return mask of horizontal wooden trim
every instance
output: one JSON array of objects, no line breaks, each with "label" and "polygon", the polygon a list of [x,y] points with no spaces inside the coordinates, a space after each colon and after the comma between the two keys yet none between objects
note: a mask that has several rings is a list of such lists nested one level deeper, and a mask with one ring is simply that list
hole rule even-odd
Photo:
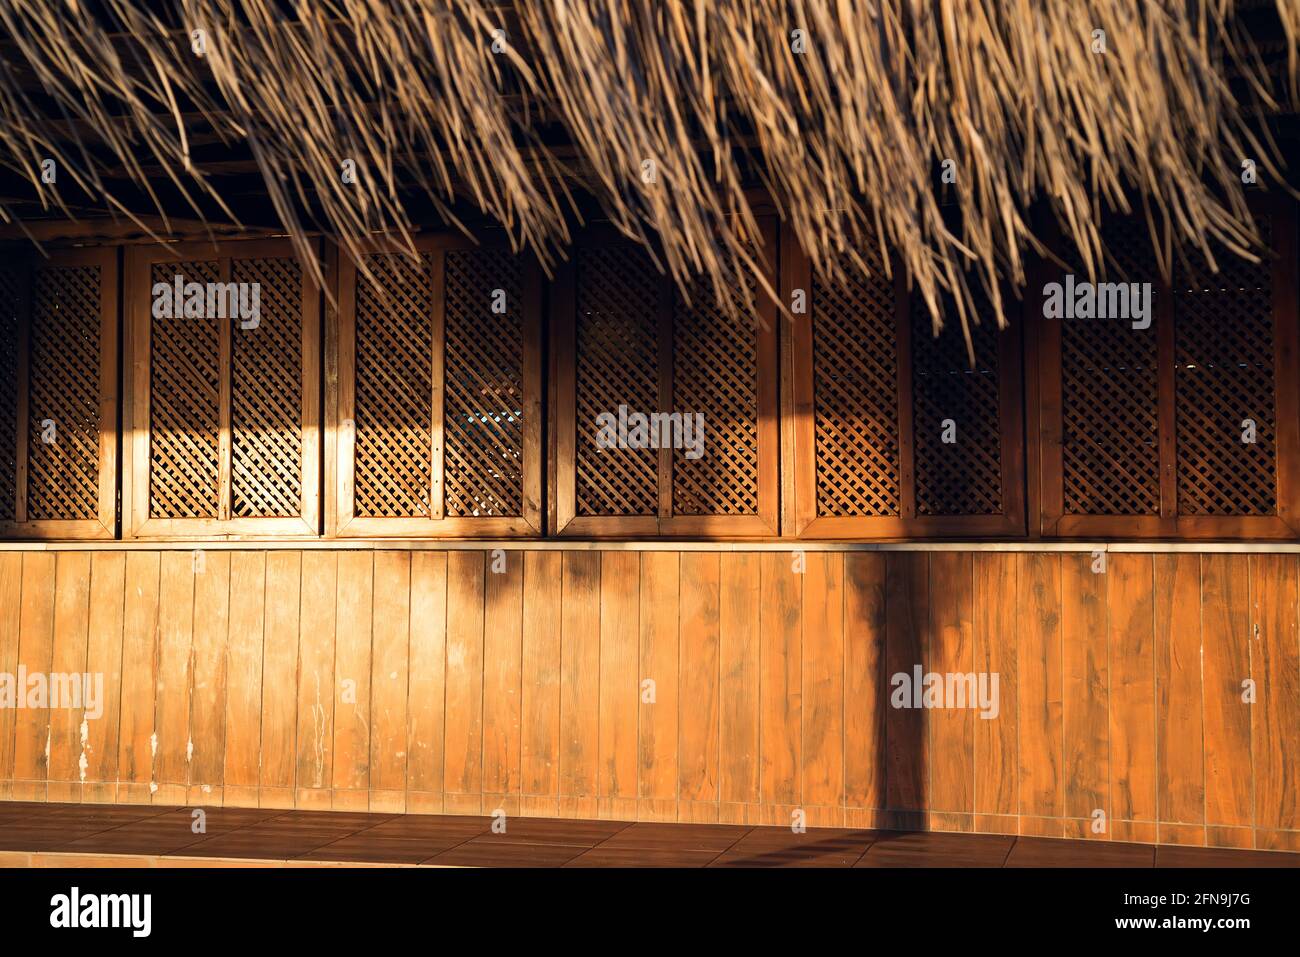
[{"label": "horizontal wooden trim", "polygon": [[1022,542],[940,542],[922,541],[852,542],[781,540],[726,541],[671,540],[513,539],[454,539],[450,540],[367,538],[325,540],[317,538],[306,539],[241,537],[237,538],[148,541],[0,541],[0,552],[77,551],[147,551],[206,550],[254,551],[281,550],[314,551],[488,551],[496,549],[514,551],[735,552],[961,552],[1203,554],[1300,554],[1300,542],[1085,542],[1026,541]]}]

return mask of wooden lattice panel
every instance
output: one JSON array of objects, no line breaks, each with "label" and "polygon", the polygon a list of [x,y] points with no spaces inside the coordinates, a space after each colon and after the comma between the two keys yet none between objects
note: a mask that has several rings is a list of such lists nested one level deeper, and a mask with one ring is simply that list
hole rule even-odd
[{"label": "wooden lattice panel", "polygon": [[576,494],[578,515],[653,516],[658,510],[658,452],[653,449],[602,448],[597,445],[598,418],[603,412],[617,416],[620,404],[632,412],[652,413],[659,408],[658,367],[659,310],[665,284],[646,255],[638,248],[624,243],[580,249],[576,265]]},{"label": "wooden lattice panel", "polygon": [[432,386],[431,357],[433,346],[431,256],[425,253],[418,264],[401,255],[374,255],[365,260],[373,280],[358,273],[356,298],[355,491],[356,515],[366,517],[428,517],[431,513],[432,466],[431,461]]},{"label": "wooden lattice panel", "polygon": [[[186,318],[180,308],[174,318],[151,318],[149,515],[161,518],[216,518],[219,512],[219,464],[220,334],[218,320],[210,318]],[[157,283],[173,284],[173,277],[180,274],[185,282],[219,282],[219,267],[216,261],[158,262],[151,267],[150,288]]]},{"label": "wooden lattice panel", "polygon": [[[933,337],[931,319],[920,296],[912,296],[913,401],[914,413],[915,498],[917,516],[963,516],[996,515],[1003,513],[999,384],[1000,366],[996,317],[985,296],[975,288],[979,303],[976,326],[971,329],[976,361],[972,368],[953,305],[945,302],[947,322],[940,336]],[[944,442],[947,419],[955,426],[955,442]]]},{"label": "wooden lattice panel", "polygon": [[825,516],[890,516],[900,514],[898,399],[895,291],[892,283],[878,264],[869,278],[855,274],[843,285],[814,280],[813,317],[814,434],[816,453],[817,515]]},{"label": "wooden lattice panel", "polygon": [[[679,515],[754,515],[759,505],[758,402],[758,361],[755,317],[741,311],[734,319],[718,308],[710,285],[698,279],[691,288],[689,305],[679,294],[673,301],[673,413],[703,413],[704,437],[703,455],[692,460],[682,448],[673,452],[673,513]],[[748,302],[756,299],[756,282],[748,277]]]},{"label": "wooden lattice panel", "polygon": [[15,514],[17,465],[17,434],[16,430],[17,410],[19,325],[25,306],[23,271],[19,267],[0,268],[0,521],[13,521]]},{"label": "wooden lattice panel", "polygon": [[[1157,325],[1144,330],[1133,329],[1131,319],[1063,318],[1061,322],[1062,466],[1065,514],[1093,515],[1157,515],[1160,510],[1159,405]],[[1103,236],[1110,262],[1104,280],[1116,282],[1151,282],[1156,289],[1159,276],[1144,225],[1121,219],[1108,226]],[[1077,265],[1073,272],[1078,282],[1089,280]],[[1153,292],[1152,318],[1156,308]]]},{"label": "wooden lattice panel", "polygon": [[260,313],[255,325],[252,320],[231,320],[231,511],[235,517],[293,517],[301,513],[302,330],[301,326],[302,274],[300,264],[292,258],[234,259],[231,264],[231,278],[234,283],[259,283]]},{"label": "wooden lattice panel", "polygon": [[[1181,515],[1267,515],[1276,514],[1277,464],[1271,265],[1267,262],[1251,263],[1221,251],[1216,256],[1220,271],[1217,275],[1197,264],[1175,276],[1175,328],[1178,509]],[[1244,420],[1255,422],[1255,443],[1243,442]],[[1266,244],[1270,235],[1266,223],[1261,223]]]},{"label": "wooden lattice panel", "polygon": [[100,419],[99,414],[100,322],[100,270],[96,266],[39,269],[34,277],[29,344],[29,371],[27,511],[29,520],[59,519],[64,520],[95,519],[99,510]]},{"label": "wooden lattice panel", "polygon": [[[445,255],[444,367],[446,380],[444,414],[444,510],[447,517],[490,516],[517,516],[522,514],[523,397],[523,304],[520,260],[499,249],[448,250]],[[492,311],[504,293],[504,313]]]}]

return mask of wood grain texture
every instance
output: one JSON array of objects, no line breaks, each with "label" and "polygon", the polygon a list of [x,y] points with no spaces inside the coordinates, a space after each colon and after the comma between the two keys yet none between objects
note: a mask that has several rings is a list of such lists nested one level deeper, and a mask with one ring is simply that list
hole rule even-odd
[{"label": "wood grain texture", "polygon": [[681,801],[715,803],[719,800],[719,640],[720,562],[718,554],[690,553],[680,556],[680,631],[679,792]]},{"label": "wood grain texture", "polygon": [[[18,659],[21,618],[14,610],[21,608],[23,554],[19,552],[0,553],[0,674],[15,675],[15,686]],[[15,733],[18,709],[14,707],[0,709],[0,798],[12,798],[16,738]],[[120,621],[118,635],[120,649]]]},{"label": "wood grain texture", "polygon": [[[190,763],[191,801],[195,803],[222,802],[225,758],[227,643],[230,621],[231,579],[231,552],[213,551],[205,553],[194,586],[194,625],[192,639],[192,660],[193,688],[190,704]],[[330,595],[330,607],[334,605],[334,596]]]},{"label": "wood grain texture", "polygon": [[[405,808],[404,794],[406,782],[410,602],[411,590],[411,555],[405,552],[382,551],[375,553],[370,688],[370,782],[372,810],[401,811]],[[376,806],[375,792],[385,792],[385,798]]]},{"label": "wood grain texture", "polygon": [[[103,803],[114,800],[117,771],[119,719],[121,698],[121,670],[126,556],[121,553],[96,552],[92,555],[86,664],[89,674],[103,676],[103,707],[98,718],[85,716],[78,760],[83,800]],[[0,595],[5,588],[4,565],[0,560]],[[0,637],[0,668],[4,668],[3,641]]]},{"label": "wood grain texture", "polygon": [[562,816],[595,817],[598,768],[600,696],[600,555],[588,552],[565,552],[563,558],[560,681],[560,757],[559,792]]},{"label": "wood grain texture", "polygon": [[117,800],[132,803],[148,801],[153,759],[152,746],[157,660],[160,553],[132,552],[126,556],[125,600],[121,666],[121,701],[119,730],[118,789]]},{"label": "wood grain texture", "polygon": [[154,723],[156,739],[153,781],[158,787],[153,796],[156,803],[184,803],[189,782],[190,665],[193,653],[194,595],[198,561],[191,552],[163,552],[160,562],[158,664]]},{"label": "wood grain texture", "polygon": [[974,666],[976,671],[998,676],[998,712],[995,718],[976,720],[974,744],[975,762],[975,810],[977,814],[1012,815],[1018,812],[1018,671],[1020,614],[1017,601],[1019,563],[1015,554],[980,554],[974,555]]},{"label": "wood grain texture", "polygon": [[680,556],[674,553],[642,553],[640,614],[639,796],[654,817],[675,820],[678,795],[678,738],[679,724],[678,703]]},{"label": "wood grain texture", "polygon": [[[444,785],[446,794],[472,796],[481,794],[482,770],[482,723],[485,555],[477,552],[449,552],[448,556],[447,587],[449,613],[447,617],[446,656]],[[470,807],[474,802],[467,799],[462,806]]]},{"label": "wood grain texture", "polygon": [[892,553],[886,556],[886,673],[888,677],[889,706],[886,719],[888,756],[886,807],[904,810],[920,810],[928,807],[929,764],[930,755],[924,711],[910,706],[911,688],[917,670],[926,671],[926,638],[929,628],[930,555]]},{"label": "wood grain texture", "polygon": [[[407,774],[408,806],[410,810],[442,811],[444,759],[446,637],[447,615],[447,554],[443,552],[417,552],[412,555],[411,567],[408,736]],[[412,803],[412,795],[422,796]]]},{"label": "wood grain texture", "polygon": [[1021,815],[1060,818],[1064,811],[1062,717],[1063,699],[1063,654],[1061,620],[1061,558],[1052,554],[1025,554],[1019,556],[1019,607],[1022,618],[1018,656],[1018,701],[1020,808]]},{"label": "wood grain texture", "polygon": [[103,700],[96,692],[95,680],[86,670],[92,554],[88,553],[64,552],[57,555],[51,672],[62,677],[75,689],[72,700],[51,711],[49,734],[48,795],[51,800],[78,800],[81,796],[79,759],[80,751],[80,726],[89,708],[102,708]]},{"label": "wood grain texture", "polygon": [[761,558],[759,619],[760,635],[759,661],[760,673],[760,798],[763,805],[785,807],[797,806],[802,800],[800,774],[802,738],[802,683],[801,658],[802,620],[800,602],[802,572],[795,572],[795,556],[781,553],[763,553]]},{"label": "wood grain texture", "polygon": [[549,798],[535,806],[551,809],[546,813],[557,814],[559,785],[561,620],[563,554],[554,552],[528,552],[525,558],[524,600],[525,606],[522,663],[522,715],[521,774],[523,796]]},{"label": "wood grain texture", "polygon": [[843,621],[844,662],[844,754],[845,806],[853,808],[878,808],[885,806],[887,757],[886,718],[888,703],[888,682],[884,672],[886,641],[886,563],[883,554],[855,553],[844,555],[844,598]]},{"label": "wood grain texture", "polygon": [[973,578],[973,557],[970,553],[944,552],[931,557],[932,602],[927,669],[941,675],[969,676],[969,680],[953,683],[952,690],[957,693],[943,708],[928,711],[931,761],[929,808],[945,812],[973,813],[974,807],[974,724],[978,710],[979,676],[975,672],[972,634]]},{"label": "wood grain texture", "polygon": [[807,554],[802,584],[803,632],[801,647],[802,715],[801,751],[802,761],[802,802],[811,807],[841,807],[844,800],[844,646],[844,559],[839,553],[817,552]]},{"label": "wood grain texture", "polygon": [[1162,821],[1202,825],[1205,820],[1205,779],[1202,682],[1201,557],[1196,555],[1156,555],[1155,560],[1155,647],[1157,702],[1158,819]]},{"label": "wood grain texture", "polygon": [[[470,814],[783,826],[925,829],[1278,849],[1297,845],[1300,797],[1290,756],[1300,747],[1300,569],[1292,556],[1109,553],[1104,573],[1087,553],[535,551],[508,553],[496,572],[491,551],[248,549],[0,553],[0,672],[81,672],[103,677],[103,708],[0,708],[0,799]],[[914,681],[915,669],[964,678],[998,674],[997,716],[980,717],[979,701],[948,700],[925,707],[895,707],[895,675]],[[1090,827],[1098,808],[1108,817],[1105,832]]]},{"label": "wood grain texture", "polygon": [[311,801],[313,797],[325,807],[332,781],[333,729],[335,694],[334,674],[338,555],[333,553],[304,552],[301,561],[301,605],[296,706],[296,759],[295,784],[301,801]]},{"label": "wood grain texture", "polygon": [[485,593],[484,643],[483,734],[483,787],[486,794],[518,795],[520,789],[521,695],[520,683],[524,609],[523,604],[524,554],[502,552],[489,554]]},{"label": "wood grain texture", "polygon": [[1107,572],[1110,646],[1110,783],[1111,821],[1156,821],[1156,721],[1153,602],[1154,570],[1152,555],[1116,554],[1109,556]]},{"label": "wood grain texture", "polygon": [[230,620],[226,660],[226,712],[224,788],[228,794],[232,788],[253,789],[259,787],[262,719],[262,675],[266,605],[268,597],[266,573],[268,553],[250,551],[232,553],[230,583]]},{"label": "wood grain texture", "polygon": [[1253,799],[1251,728],[1253,706],[1244,699],[1245,683],[1251,679],[1250,612],[1247,571],[1248,560],[1245,556],[1202,555],[1201,603],[1205,758],[1206,824],[1232,827],[1252,825],[1254,816]]},{"label": "wood grain texture", "polygon": [[1248,558],[1252,620],[1251,643],[1251,675],[1255,682],[1256,702],[1251,708],[1255,790],[1255,826],[1259,828],[1295,830],[1300,827],[1300,776],[1295,761],[1300,752],[1300,626],[1298,622],[1297,557],[1286,555],[1253,555]]},{"label": "wood grain texture", "polygon": [[638,760],[640,555],[633,552],[606,552],[601,555],[600,603],[600,688],[598,797],[600,801],[599,817],[634,814],[638,792]]},{"label": "wood grain texture", "polygon": [[1109,729],[1107,568],[1101,557],[1083,553],[1061,555],[1062,635],[1063,680],[1062,691],[1062,725],[1065,744],[1063,772],[1064,789],[1064,813],[1067,818],[1091,819],[1098,810],[1104,814],[1103,823],[1110,818],[1108,791]]},{"label": "wood grain texture", "polygon": [[719,631],[720,705],[719,799],[723,804],[732,806],[757,805],[760,800],[759,773],[760,683],[760,627],[761,559],[756,553],[728,553],[719,556]]}]

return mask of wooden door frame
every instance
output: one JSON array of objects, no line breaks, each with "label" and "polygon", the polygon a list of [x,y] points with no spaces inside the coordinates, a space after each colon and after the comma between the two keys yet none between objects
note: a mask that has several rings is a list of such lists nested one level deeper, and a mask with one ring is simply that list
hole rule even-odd
[{"label": "wooden door frame", "polygon": [[[521,254],[521,310],[523,409],[521,464],[522,484],[522,514],[518,516],[444,517],[445,498],[443,461],[445,317],[443,254],[449,250],[488,248],[509,249],[503,238],[443,232],[416,236],[411,240],[416,252],[435,252],[433,269],[431,381],[432,385],[431,460],[431,517],[368,517],[355,515],[356,265],[346,255],[339,255],[338,284],[337,334],[329,334],[330,342],[337,342],[337,379],[332,379],[327,403],[332,410],[333,484],[337,491],[334,524],[327,534],[341,538],[407,537],[456,538],[537,536],[542,534],[542,343],[541,328],[542,280],[540,266],[533,255]],[[404,249],[395,242],[379,239],[364,254],[401,254]]]},{"label": "wooden door frame", "polygon": [[1064,513],[1062,355],[1060,322],[1036,316],[1030,323],[1040,398],[1041,507],[1036,523],[1043,537],[1163,538],[1192,540],[1253,538],[1292,539],[1300,535],[1300,365],[1300,324],[1297,320],[1297,204],[1286,198],[1251,192],[1248,197],[1251,212],[1271,218],[1273,258],[1271,274],[1273,308],[1277,515],[1184,516],[1177,513],[1177,415],[1174,290],[1172,281],[1159,277],[1156,283],[1159,426],[1158,443],[1161,487],[1159,515],[1068,515]]},{"label": "wooden door frame", "polygon": [[[599,539],[667,537],[732,538],[768,538],[780,535],[781,428],[778,304],[759,290],[756,308],[756,401],[758,460],[758,509],[753,515],[675,515],[673,503],[673,448],[658,449],[658,511],[654,516],[576,515],[577,431],[576,427],[577,309],[575,264],[569,260],[558,271],[550,292],[551,346],[549,516],[552,535]],[[669,276],[660,276],[658,344],[659,412],[671,411],[674,361],[673,307],[680,293]],[[775,290],[780,288],[778,232],[774,216],[759,216],[768,276]],[[611,226],[603,225],[587,228],[574,245],[637,244]]]},{"label": "wooden door frame", "polygon": [[[117,247],[101,246],[49,251],[43,259],[33,257],[22,270],[26,307],[18,322],[16,403],[15,408],[15,458],[16,462],[14,520],[0,522],[0,538],[65,539],[106,540],[116,536],[118,437],[119,424],[117,396],[118,372],[117,308],[118,304],[119,264]],[[28,440],[30,433],[30,334],[34,308],[34,273],[43,269],[71,268],[97,265],[100,269],[99,300],[100,321],[98,387],[99,440],[97,517],[92,519],[59,519],[27,520],[28,483]]]},{"label": "wooden door frame", "polygon": [[[788,230],[783,242],[782,292],[788,303],[795,288],[807,292],[807,314],[793,317],[791,339],[792,388],[785,412],[793,421],[794,445],[793,480],[795,500],[791,533],[803,539],[915,539],[953,537],[1024,536],[1026,523],[1025,517],[1022,366],[1023,301],[1013,311],[1006,328],[998,331],[998,348],[1000,460],[1003,512],[995,515],[947,516],[917,516],[915,502],[915,440],[913,394],[911,294],[902,262],[893,256],[891,262],[895,309],[893,325],[896,351],[896,407],[899,450],[899,515],[880,516],[820,516],[817,512],[817,461],[815,427],[814,326],[816,319],[817,299],[811,262]],[[1006,295],[1003,302],[1014,303],[1014,298]]]},{"label": "wooden door frame", "polygon": [[[163,246],[135,246],[127,248],[124,290],[125,370],[124,435],[129,436],[130,448],[123,474],[123,537],[133,539],[316,537],[320,534],[321,354],[320,290],[304,264],[301,269],[301,365],[302,405],[300,417],[300,515],[295,517],[228,517],[231,501],[231,394],[232,336],[229,319],[219,326],[219,409],[218,518],[156,518],[150,516],[150,479],[152,334],[151,267],[160,261],[217,261],[222,275],[228,275],[232,259],[297,258],[288,239],[183,243]],[[317,255],[320,251],[319,241],[312,240]]]}]

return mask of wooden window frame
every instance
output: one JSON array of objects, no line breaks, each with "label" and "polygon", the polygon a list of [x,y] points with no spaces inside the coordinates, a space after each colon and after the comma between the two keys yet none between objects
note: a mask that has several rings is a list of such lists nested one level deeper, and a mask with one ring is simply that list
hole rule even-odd
[{"label": "wooden window frame", "polygon": [[[792,370],[784,415],[792,422],[794,458],[792,470],[794,507],[790,525],[791,535],[806,539],[849,539],[914,540],[950,537],[1021,537],[1026,531],[1022,372],[1022,324],[1019,308],[1009,317],[1008,327],[998,332],[999,407],[1001,443],[1000,457],[1003,510],[999,515],[916,515],[915,489],[911,295],[903,266],[895,256],[891,263],[894,285],[899,454],[899,514],[894,516],[820,516],[817,512],[817,458],[815,424],[814,325],[817,305],[812,264],[790,231],[785,231],[782,248],[782,291],[788,303],[795,288],[807,292],[808,313],[792,317],[790,336]],[[1015,303],[1014,297],[1006,296],[1003,303]]]},{"label": "wooden window frame", "polygon": [[[19,319],[15,440],[16,462],[14,520],[0,522],[0,538],[105,540],[116,535],[118,427],[117,387],[118,344],[117,337],[118,247],[88,247],[50,252],[45,259],[34,258],[23,272],[26,309]],[[99,472],[97,517],[93,519],[59,519],[27,520],[30,381],[30,331],[34,304],[31,293],[34,288],[33,278],[36,269],[96,266],[100,267],[99,432]]]},{"label": "wooden window frame", "polygon": [[[1036,412],[1039,424],[1035,457],[1040,463],[1039,490],[1041,501],[1038,525],[1042,537],[1166,538],[1187,540],[1264,538],[1293,539],[1300,535],[1300,374],[1300,324],[1297,320],[1297,219],[1295,202],[1254,193],[1248,196],[1251,212],[1272,218],[1271,245],[1276,256],[1272,263],[1274,384],[1277,478],[1277,515],[1208,516],[1178,514],[1177,421],[1174,288],[1171,281],[1158,277],[1155,282],[1157,339],[1158,449],[1160,476],[1160,515],[1069,515],[1064,513],[1063,382],[1061,324],[1031,313],[1032,351],[1038,380],[1039,402]],[[1059,266],[1044,270],[1050,281],[1059,279]]]},{"label": "wooden window frame", "polygon": [[150,516],[151,375],[152,351],[151,267],[157,262],[217,261],[222,282],[230,281],[232,259],[297,258],[290,241],[275,239],[187,243],[131,247],[126,250],[124,306],[127,356],[124,419],[130,439],[127,468],[123,470],[124,538],[139,539],[319,537],[321,529],[321,330],[320,291],[305,265],[302,269],[301,349],[302,400],[301,416],[300,515],[295,517],[232,517],[232,432],[231,415],[232,333],[230,320],[219,323],[219,407],[218,518],[167,518]]},{"label": "wooden window frame", "polygon": [[[681,515],[673,513],[673,448],[658,449],[658,514],[651,516],[577,515],[577,300],[575,264],[571,259],[560,267],[550,289],[551,344],[549,525],[556,536],[599,539],[677,537],[718,538],[773,538],[779,536],[780,464],[780,431],[778,344],[778,308],[760,289],[756,309],[758,509],[754,515]],[[670,278],[664,275],[659,305],[659,411],[672,411],[674,359],[673,306],[680,292]],[[775,286],[778,279],[776,219],[763,215],[759,220],[768,275]],[[574,246],[633,242],[611,225],[590,226]]]},{"label": "wooden window frame", "polygon": [[[444,255],[447,251],[487,247],[508,248],[502,239],[439,233],[413,237],[414,250],[433,253],[434,273],[431,372],[432,391],[431,454],[431,500],[433,517],[368,517],[355,515],[355,430],[344,425],[355,420],[356,374],[356,266],[348,257],[339,256],[337,328],[337,380],[332,379],[328,407],[333,410],[329,426],[334,438],[335,514],[330,535],[342,538],[397,537],[462,538],[541,536],[542,532],[542,406],[541,397],[542,345],[541,326],[542,282],[540,266],[532,255],[520,253],[522,297],[522,377],[523,381],[522,516],[446,517],[443,458],[445,395],[444,357],[445,345]],[[396,246],[376,242],[365,254],[400,253]]]}]

